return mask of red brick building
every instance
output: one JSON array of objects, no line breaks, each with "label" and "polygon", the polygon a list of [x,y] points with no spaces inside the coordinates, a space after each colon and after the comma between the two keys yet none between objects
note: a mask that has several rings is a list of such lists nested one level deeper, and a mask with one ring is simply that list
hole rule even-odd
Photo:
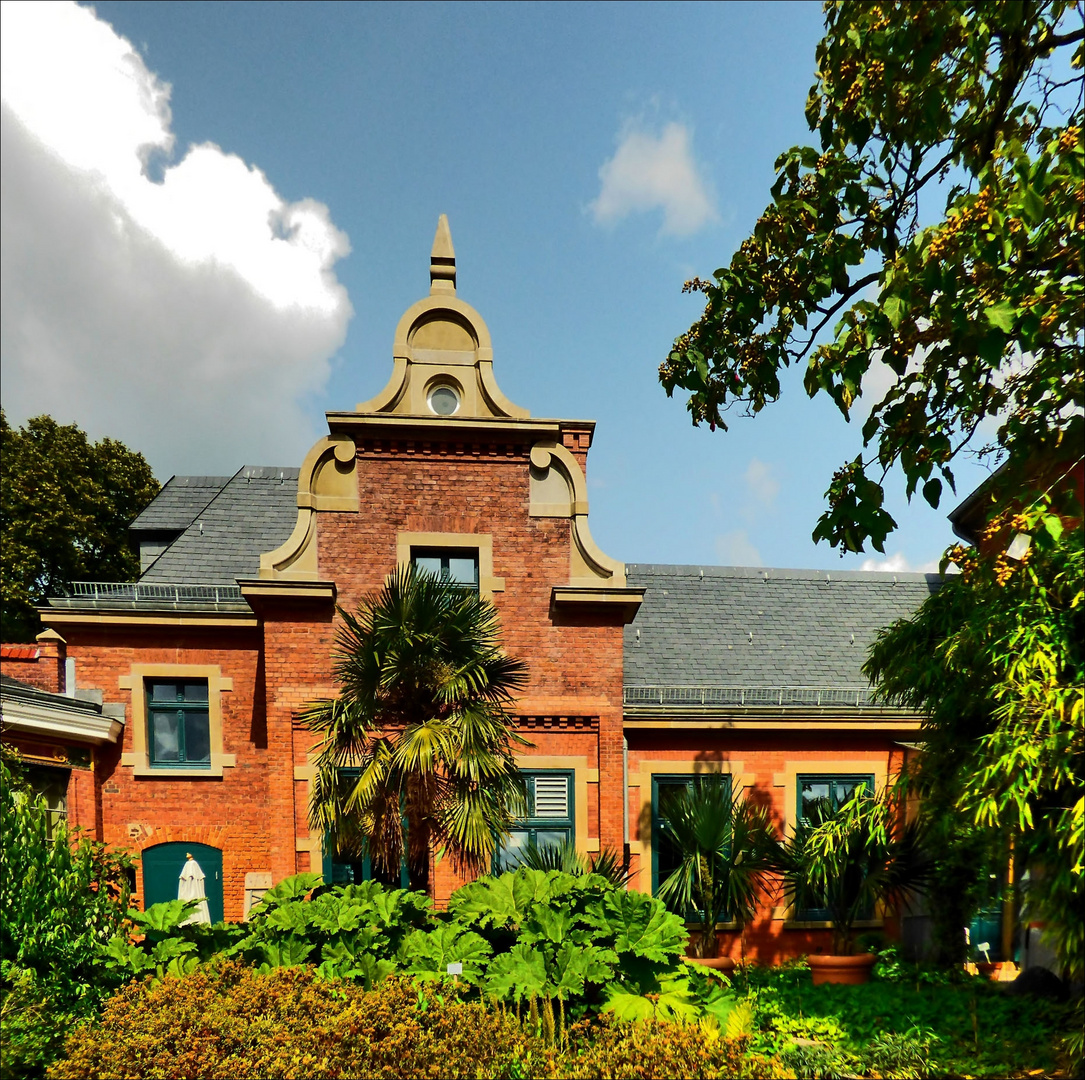
[{"label": "red brick building", "polygon": [[[537,419],[505,398],[495,382],[491,341],[483,318],[456,295],[456,267],[447,225],[442,218],[431,259],[431,293],[404,313],[395,333],[392,376],[382,393],[351,411],[327,413],[328,431],[298,468],[244,468],[231,477],[175,477],[133,525],[144,569],[136,584],[79,583],[72,596],[51,600],[35,657],[4,648],[4,674],[111,721],[93,740],[57,730],[52,768],[70,769],[68,815],[92,835],[137,854],[137,892],[146,904],[166,897],[186,853],[195,850],[207,874],[212,913],[242,919],[255,895],[272,882],[310,868],[341,876],[306,821],[312,736],[296,720],[301,705],[336,693],[330,662],[338,607],[351,608],[399,563],[441,566],[494,600],[508,651],[528,662],[531,682],[514,706],[520,731],[533,744],[521,757],[532,795],[532,818],[519,823],[504,856],[513,861],[518,843],[569,838],[585,853],[607,848],[629,853],[636,888],[652,890],[667,867],[658,811],[660,792],[701,772],[720,771],[770,808],[783,829],[801,813],[803,798],[840,798],[858,782],[880,788],[897,770],[918,726],[916,716],[873,705],[859,668],[876,629],[914,610],[938,580],[925,576],[621,564],[598,550],[589,532],[585,472],[595,430],[592,421]],[[781,906],[765,910],[748,935],[750,949],[764,958],[810,949],[826,934],[823,925],[796,922]],[[437,863],[430,878],[438,902],[458,884],[447,864]],[[5,736],[29,749],[33,733],[10,724]]]}]

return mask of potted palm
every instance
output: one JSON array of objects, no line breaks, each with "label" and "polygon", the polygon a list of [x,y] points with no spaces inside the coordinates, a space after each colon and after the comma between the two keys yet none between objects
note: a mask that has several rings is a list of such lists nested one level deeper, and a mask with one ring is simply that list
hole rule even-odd
[{"label": "potted palm", "polygon": [[666,808],[666,836],[677,858],[677,866],[660,885],[657,896],[675,912],[686,917],[694,911],[701,930],[693,944],[694,960],[718,968],[733,966],[729,958],[718,958],[717,924],[725,918],[737,924],[742,940],[742,953],[745,957],[745,927],[756,911],[758,898],[767,885],[767,876],[773,867],[774,832],[767,812],[747,799],[741,789],[733,794],[727,779],[714,774],[698,778],[689,788],[672,798]]},{"label": "potted palm", "polygon": [[897,911],[910,893],[923,891],[931,873],[918,819],[902,824],[900,809],[891,798],[875,797],[860,787],[835,812],[828,806],[817,807],[807,820],[800,823],[780,850],[778,867],[788,899],[797,911],[815,911],[832,924],[833,953],[808,956],[815,985],[827,982],[858,984],[867,981],[875,959],[872,953],[855,954],[855,923],[872,916],[877,908]]}]

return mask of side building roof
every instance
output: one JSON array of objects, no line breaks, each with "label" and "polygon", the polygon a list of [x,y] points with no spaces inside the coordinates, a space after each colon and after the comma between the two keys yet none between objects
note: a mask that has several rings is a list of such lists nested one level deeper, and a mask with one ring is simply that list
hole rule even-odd
[{"label": "side building roof", "polygon": [[868,681],[860,670],[879,629],[912,614],[941,583],[939,575],[651,564],[626,564],[627,584],[647,589],[637,618],[624,629],[624,676],[626,704],[665,705],[870,704]]},{"label": "side building roof", "polygon": [[[290,536],[297,518],[297,468],[261,467],[248,466],[241,469],[224,483],[195,515],[178,538],[156,559],[141,577],[140,582],[209,585],[234,585],[237,578],[258,577],[260,555],[277,548]],[[137,518],[139,523],[155,509],[157,499]]]},{"label": "side building roof", "polygon": [[188,527],[208,504],[232,479],[228,476],[173,476],[162,488],[155,498],[130,525],[130,532],[151,532],[179,531]]}]

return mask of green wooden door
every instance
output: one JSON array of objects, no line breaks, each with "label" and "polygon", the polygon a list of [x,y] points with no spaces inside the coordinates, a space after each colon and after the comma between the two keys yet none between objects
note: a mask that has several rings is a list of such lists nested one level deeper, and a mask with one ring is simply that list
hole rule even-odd
[{"label": "green wooden door", "polygon": [[143,905],[145,909],[156,903],[177,899],[180,875],[189,853],[196,860],[205,876],[204,885],[212,922],[223,921],[222,850],[211,846],[195,843],[167,843],[145,849],[142,854],[143,884]]}]

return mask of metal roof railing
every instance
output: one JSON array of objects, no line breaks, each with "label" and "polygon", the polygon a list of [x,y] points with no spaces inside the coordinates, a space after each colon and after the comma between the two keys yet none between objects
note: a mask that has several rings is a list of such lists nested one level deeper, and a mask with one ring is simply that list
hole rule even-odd
[{"label": "metal roof railing", "polygon": [[872,687],[740,687],[649,685],[626,685],[623,689],[623,703],[627,706],[667,706],[693,708],[738,706],[743,707],[868,707],[888,704],[875,700]]},{"label": "metal roof railing", "polygon": [[135,582],[93,582],[75,581],[66,596],[49,598],[52,604],[62,606],[117,606],[205,608],[209,607],[248,608],[239,585],[215,584],[208,585]]}]

